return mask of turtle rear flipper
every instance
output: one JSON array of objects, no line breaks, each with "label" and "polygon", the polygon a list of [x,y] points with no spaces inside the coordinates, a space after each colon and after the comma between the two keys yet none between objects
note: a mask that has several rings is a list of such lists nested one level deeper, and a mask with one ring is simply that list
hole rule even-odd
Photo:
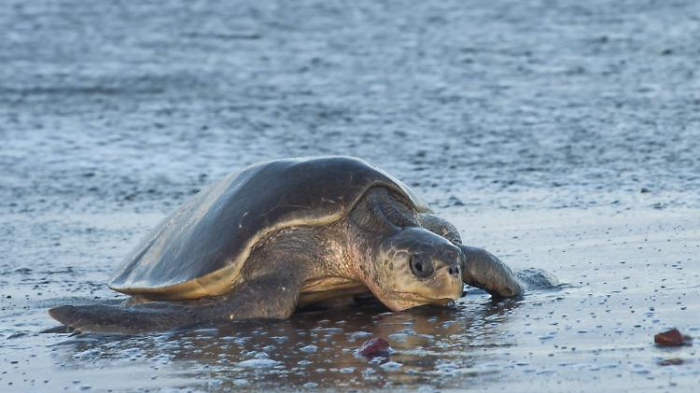
[{"label": "turtle rear flipper", "polygon": [[108,334],[135,334],[153,332],[160,332],[202,323],[215,323],[236,320],[261,319],[286,319],[292,314],[297,305],[301,280],[297,275],[283,270],[256,278],[238,285],[232,292],[227,295],[186,302],[164,302],[160,301],[133,305],[108,305],[60,306],[49,310],[50,316],[78,332]]},{"label": "turtle rear flipper", "polygon": [[133,334],[157,331],[164,331],[196,322],[195,316],[186,311],[188,307],[164,304],[152,305],[147,306],[116,306],[112,305],[60,306],[49,310],[50,316],[74,331],[81,332],[116,334]]},{"label": "turtle rear flipper", "polygon": [[62,325],[57,326],[40,331],[39,333],[43,334],[46,333],[74,333],[74,329],[73,329],[68,326],[62,324]]}]

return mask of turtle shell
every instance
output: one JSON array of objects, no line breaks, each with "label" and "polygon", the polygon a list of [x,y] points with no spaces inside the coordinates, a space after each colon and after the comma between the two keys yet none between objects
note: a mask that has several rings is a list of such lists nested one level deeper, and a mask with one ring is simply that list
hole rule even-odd
[{"label": "turtle shell", "polygon": [[285,228],[302,225],[325,225],[338,221],[347,214],[371,187],[384,186],[404,195],[418,212],[429,211],[428,205],[404,184],[381,170],[359,159],[346,157],[321,157],[277,160],[253,165],[229,175],[199,192],[161,222],[125,259],[110,278],[109,286],[116,291],[156,299],[193,299],[224,294],[235,284],[242,268],[254,245],[261,239],[272,232]]}]

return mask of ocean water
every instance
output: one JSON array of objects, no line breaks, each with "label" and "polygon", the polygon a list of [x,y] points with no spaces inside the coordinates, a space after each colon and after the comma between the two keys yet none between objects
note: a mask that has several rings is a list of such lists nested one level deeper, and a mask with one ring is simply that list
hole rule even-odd
[{"label": "ocean water", "polygon": [[[87,391],[367,390],[391,387],[398,390],[641,391],[694,391],[700,383],[699,345],[670,349],[655,348],[652,335],[672,327],[700,338],[700,42],[700,3],[689,1],[505,1],[501,2],[297,1],[170,1],[164,2],[8,1],[0,10],[0,182],[0,385],[3,391]],[[244,165],[275,158],[337,154],[362,157],[403,180],[460,229],[466,244],[487,248],[516,269],[541,268],[556,275],[563,285],[555,289],[531,291],[521,300],[494,302],[486,294],[472,290],[452,308],[425,308],[394,314],[373,306],[299,315],[278,323],[242,323],[227,327],[133,337],[74,336],[38,333],[55,325],[45,311],[53,305],[119,301],[124,298],[104,285],[112,269],[152,226],[201,187]],[[389,356],[368,361],[354,352],[370,337],[385,337],[393,348]]]}]

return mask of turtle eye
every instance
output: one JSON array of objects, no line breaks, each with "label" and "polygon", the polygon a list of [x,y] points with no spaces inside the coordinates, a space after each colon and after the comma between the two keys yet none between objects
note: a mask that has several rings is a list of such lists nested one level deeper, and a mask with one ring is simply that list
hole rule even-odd
[{"label": "turtle eye", "polygon": [[414,275],[421,278],[425,278],[431,276],[433,272],[433,266],[431,261],[419,256],[414,255],[409,258],[409,263],[412,271]]}]

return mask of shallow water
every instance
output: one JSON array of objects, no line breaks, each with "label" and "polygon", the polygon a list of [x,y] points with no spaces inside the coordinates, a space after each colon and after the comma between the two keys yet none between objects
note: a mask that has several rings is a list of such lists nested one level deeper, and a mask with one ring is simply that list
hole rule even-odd
[{"label": "shallow water", "polygon": [[[700,338],[700,82],[698,78],[700,3],[690,1],[658,2],[468,2],[294,2],[152,2],[99,4],[87,1],[10,1],[0,12],[5,37],[0,42],[0,385],[3,391],[126,390],[347,389],[581,391],[693,391],[700,383],[700,357],[695,346],[661,350],[653,345],[653,334],[675,326],[685,333]],[[125,338],[37,333],[54,325],[45,310],[55,305],[121,300],[103,284],[114,266],[161,217],[206,184],[243,165],[266,159],[319,154],[354,154],[384,168],[422,193],[437,212],[455,222],[467,244],[484,247],[517,269],[539,267],[555,274],[564,284],[557,290],[533,290],[524,299],[494,304],[487,295],[473,290],[452,309],[430,308],[394,314],[374,307],[298,315],[286,322],[236,324],[231,327]],[[394,349],[389,357],[370,361],[354,354],[363,341],[376,335],[386,338]],[[681,365],[661,366],[666,359],[681,359]]]}]

